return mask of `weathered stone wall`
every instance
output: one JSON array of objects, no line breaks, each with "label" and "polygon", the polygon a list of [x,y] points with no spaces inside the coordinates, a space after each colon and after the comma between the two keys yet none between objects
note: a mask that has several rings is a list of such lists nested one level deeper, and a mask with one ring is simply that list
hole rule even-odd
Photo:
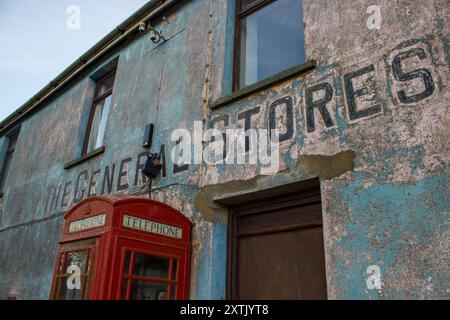
[{"label": "weathered stone wall", "polygon": [[[200,289],[197,284],[208,271],[209,248],[215,229],[212,223],[204,221],[193,206],[193,199],[198,191],[198,169],[193,166],[176,171],[170,157],[171,146],[170,137],[172,130],[182,127],[189,128],[195,120],[203,120],[202,101],[205,67],[208,54],[208,34],[197,30],[208,30],[210,6],[204,1],[189,1],[154,24],[169,39],[165,43],[154,44],[148,35],[138,35],[95,66],[29,118],[22,123],[20,135],[3,200],[3,208],[0,227],[0,299],[12,295],[22,299],[48,299],[58,242],[61,235],[64,213],[76,203],[90,194],[123,193],[148,196],[148,185],[139,169],[145,163],[147,150],[142,148],[145,124],[156,123],[154,142],[151,152],[160,152],[161,146],[165,147],[165,161],[161,178],[152,182],[153,189],[152,198],[165,202],[182,212],[195,223],[193,234],[191,297],[222,298],[225,292],[211,292],[206,282]],[[105,136],[105,153],[69,169],[65,170],[64,165],[78,157],[95,85],[90,76],[115,56],[119,57],[112,104]],[[113,176],[111,189],[107,177]]]},{"label": "weathered stone wall", "polygon": [[[108,62],[106,58],[23,123],[2,205],[0,226],[0,298],[16,294],[19,298],[48,299],[56,251],[64,213],[78,200],[92,194],[113,192],[148,195],[148,186],[139,171],[147,150],[140,148],[146,123],[156,123],[153,152],[165,151],[165,163],[162,176],[153,182],[152,197],[174,207],[194,221],[190,298],[224,298],[225,292],[227,207],[218,203],[231,198],[318,177],[321,183],[327,268],[328,293],[330,298],[385,299],[390,298],[446,298],[450,297],[448,186],[449,137],[448,122],[449,39],[448,28],[449,5],[447,1],[347,1],[303,0],[306,56],[317,61],[315,69],[236,102],[213,110],[208,106],[231,91],[234,1],[191,0],[155,24],[169,40],[157,46],[145,35],[136,36],[110,56],[119,58],[111,111],[107,127],[104,153],[65,171],[63,165],[76,158],[93,92],[93,82],[88,76]],[[260,175],[261,165],[209,166],[190,165],[186,168],[175,168],[170,158],[172,130],[179,128],[192,129],[195,120],[204,121],[206,127],[244,127],[246,117],[254,128],[270,128],[273,124],[285,134],[281,146],[280,173],[270,176]],[[369,30],[366,26],[368,5],[378,4],[382,11],[381,30]],[[366,269],[372,265],[380,266],[383,285],[382,290],[368,290]],[[104,178],[115,171],[111,190]]]},{"label": "weathered stone wall", "polygon": [[[327,267],[328,293],[330,298],[374,299],[399,298],[450,298],[449,248],[450,244],[448,193],[449,131],[448,127],[449,35],[448,30],[449,5],[447,1],[323,1],[303,1],[306,56],[317,61],[317,67],[308,73],[226,106],[208,112],[208,121],[217,127],[245,127],[246,112],[253,128],[272,128],[273,118],[286,138],[282,143],[281,172],[275,177],[261,176],[261,165],[235,167],[231,166],[205,167],[204,177],[201,182],[204,201],[231,198],[292,182],[319,176],[321,183]],[[226,89],[227,67],[226,48],[215,53],[215,64],[222,73],[212,74],[211,89],[212,100],[219,98]],[[366,9],[373,4],[381,6],[381,30],[368,30]],[[374,265],[381,269],[382,290],[369,290],[366,284],[368,267]],[[223,33],[217,30],[217,44],[227,40]],[[212,208],[213,214],[223,215],[222,209]],[[217,5],[225,12],[225,1]],[[325,101],[321,106],[317,101]]]}]

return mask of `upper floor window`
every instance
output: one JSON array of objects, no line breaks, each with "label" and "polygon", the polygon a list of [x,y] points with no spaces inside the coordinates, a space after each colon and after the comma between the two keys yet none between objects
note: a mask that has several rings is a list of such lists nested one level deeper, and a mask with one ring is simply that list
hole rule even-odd
[{"label": "upper floor window", "polygon": [[285,70],[305,62],[302,5],[302,0],[237,0],[236,19],[234,89],[238,90]]},{"label": "upper floor window", "polygon": [[15,131],[15,132],[7,136],[8,142],[7,141],[8,144],[6,152],[4,158],[2,168],[0,174],[0,191],[4,191],[4,187],[12,162],[13,156],[17,142],[19,134],[19,131]]},{"label": "upper floor window", "polygon": [[88,123],[86,139],[84,145],[83,153],[86,154],[91,152],[103,146],[104,136],[111,103],[114,82],[116,70],[114,69],[97,81],[96,86],[93,103],[90,115],[89,123]]}]

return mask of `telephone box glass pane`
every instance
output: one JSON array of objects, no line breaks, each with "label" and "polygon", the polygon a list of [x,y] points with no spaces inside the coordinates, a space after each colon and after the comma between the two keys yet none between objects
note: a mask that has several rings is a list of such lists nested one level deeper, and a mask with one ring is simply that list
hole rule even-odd
[{"label": "telephone box glass pane", "polygon": [[124,264],[124,269],[123,273],[124,275],[128,275],[129,274],[129,270],[131,257],[131,251],[127,251],[125,255]]},{"label": "telephone box glass pane", "polygon": [[172,285],[171,292],[171,296],[170,300],[175,300],[176,298],[176,285]]},{"label": "telephone box glass pane", "polygon": [[71,280],[67,277],[65,277],[58,280],[58,284],[59,292],[56,298],[58,300],[82,300],[86,285],[86,277],[80,277],[80,281],[78,283],[75,279]]},{"label": "telephone box glass pane", "polygon": [[133,281],[131,287],[131,300],[167,300],[168,284],[148,282],[144,281]]},{"label": "telephone box glass pane", "polygon": [[125,300],[127,295],[127,291],[128,281],[124,280],[123,279],[121,286],[121,293],[120,298],[123,300]]},{"label": "telephone box glass pane", "polygon": [[[78,267],[80,272],[83,273],[87,272],[87,267],[88,251],[77,251],[73,252],[67,252],[66,257],[62,273],[75,273],[73,272],[78,269],[75,268]],[[69,267],[72,267],[70,271]]]},{"label": "telephone box glass pane", "polygon": [[172,280],[177,280],[177,268],[178,260],[174,259],[173,262],[172,278]]},{"label": "telephone box glass pane", "polygon": [[169,271],[170,259],[161,257],[146,255],[135,253],[133,275],[138,276],[142,276],[151,278],[164,279],[168,279],[169,275]]}]

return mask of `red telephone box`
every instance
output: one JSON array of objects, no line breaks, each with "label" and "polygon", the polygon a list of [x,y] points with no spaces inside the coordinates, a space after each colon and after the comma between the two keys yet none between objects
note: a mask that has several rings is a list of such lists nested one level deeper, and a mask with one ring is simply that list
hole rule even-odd
[{"label": "red telephone box", "polygon": [[95,197],[82,201],[66,214],[63,232],[59,245],[50,299],[75,300],[87,299],[98,300],[128,299],[145,300],[188,299],[189,285],[191,221],[178,211],[162,203],[144,198],[117,195]]}]

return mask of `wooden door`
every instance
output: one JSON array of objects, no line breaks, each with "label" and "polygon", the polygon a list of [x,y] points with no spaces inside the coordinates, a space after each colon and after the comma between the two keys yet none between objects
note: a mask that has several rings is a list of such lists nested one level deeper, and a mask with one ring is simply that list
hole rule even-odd
[{"label": "wooden door", "polygon": [[233,299],[327,299],[324,250],[320,196],[320,189],[316,188],[300,193],[292,194],[261,201],[255,201],[235,207],[231,212],[229,242],[230,246],[229,255],[229,297]]}]

